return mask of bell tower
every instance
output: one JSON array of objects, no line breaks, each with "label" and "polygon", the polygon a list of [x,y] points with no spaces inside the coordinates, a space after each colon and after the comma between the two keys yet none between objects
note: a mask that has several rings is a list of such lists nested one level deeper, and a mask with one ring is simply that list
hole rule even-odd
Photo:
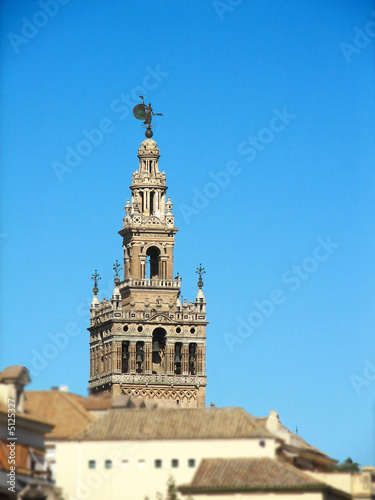
[{"label": "bell tower", "polygon": [[202,266],[197,271],[199,275],[197,296],[194,302],[180,299],[181,276],[173,277],[173,249],[178,228],[174,226],[173,204],[166,197],[167,186],[164,172],[159,171],[158,161],[160,156],[157,144],[152,138],[150,120],[147,124],[146,139],[142,142],[138,151],[139,167],[132,175],[131,200],[126,203],[122,229],[118,232],[122,238],[123,254],[123,281],[119,279],[120,266],[117,262],[113,267],[115,274],[113,296],[108,302],[105,298],[100,302],[98,296],[98,282],[100,278],[96,271],[94,275],[94,295],[90,310],[90,373],[89,388],[92,393],[103,391],[161,400],[184,407],[205,407],[205,388],[206,384],[205,365],[206,339],[206,301],[203,293]]}]

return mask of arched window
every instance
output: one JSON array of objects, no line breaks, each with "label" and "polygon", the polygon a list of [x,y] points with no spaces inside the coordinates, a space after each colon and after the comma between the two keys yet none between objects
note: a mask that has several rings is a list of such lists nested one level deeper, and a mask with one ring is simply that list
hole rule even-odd
[{"label": "arched window", "polygon": [[142,341],[140,341],[136,343],[136,372],[138,373],[142,373],[143,371],[144,351],[144,342]]},{"label": "arched window", "polygon": [[180,342],[176,342],[178,343],[175,343],[175,357],[174,362],[175,360],[175,374],[181,374],[182,360],[182,345],[184,345]]},{"label": "arched window", "polygon": [[152,246],[148,248],[146,253],[147,257],[147,278],[151,279],[160,277],[159,269],[160,257],[160,249],[154,246]]},{"label": "arched window", "polygon": [[158,327],[153,331],[152,340],[152,371],[154,374],[165,373],[165,353],[166,337],[167,333],[164,328]]},{"label": "arched window", "polygon": [[122,344],[122,373],[128,373],[129,369],[129,342],[127,341],[123,341]]},{"label": "arched window", "polygon": [[189,346],[189,373],[193,375],[196,375],[196,358],[197,356],[196,351],[197,351],[196,347],[197,347],[196,343],[190,343]]}]

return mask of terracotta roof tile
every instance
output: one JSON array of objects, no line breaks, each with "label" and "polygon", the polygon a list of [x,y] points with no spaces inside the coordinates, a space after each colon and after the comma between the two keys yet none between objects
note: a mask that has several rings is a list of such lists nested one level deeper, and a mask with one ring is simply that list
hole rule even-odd
[{"label": "terracotta roof tile", "polygon": [[13,365],[5,368],[0,372],[0,382],[2,383],[8,380],[16,380],[26,385],[30,382],[29,372],[27,368],[23,366],[17,365]]},{"label": "terracotta roof tile", "polygon": [[[27,425],[27,422],[41,424],[45,427],[45,433],[49,427],[51,430],[54,424],[44,418],[40,417],[35,414],[26,413],[22,413],[16,412],[16,425],[20,425],[20,421],[25,422],[21,425]],[[0,404],[0,420],[6,421],[8,417],[8,409],[7,405]]]},{"label": "terracotta roof tile", "polygon": [[181,491],[192,492],[212,490],[261,490],[296,489],[319,490],[323,489],[325,485],[292,466],[269,458],[241,458],[237,459],[203,459],[190,484],[180,487]]},{"label": "terracotta roof tile", "polygon": [[152,409],[145,408],[141,409],[113,410],[92,424],[74,438],[81,440],[140,440],[163,439],[199,439],[265,437],[273,438],[272,434],[260,426],[250,414],[241,408],[198,408],[177,410],[168,408]]},{"label": "terracotta roof tile", "polygon": [[91,423],[96,420],[86,409],[84,405],[86,398],[77,395],[56,390],[57,391],[25,391],[25,413],[33,417],[35,416],[40,418],[55,425],[54,429],[46,435],[46,439],[66,439],[71,437],[81,431]]}]

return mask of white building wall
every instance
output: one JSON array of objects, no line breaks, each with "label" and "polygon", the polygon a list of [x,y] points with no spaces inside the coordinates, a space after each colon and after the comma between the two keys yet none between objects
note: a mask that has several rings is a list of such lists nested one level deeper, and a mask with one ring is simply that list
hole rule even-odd
[{"label": "white building wall", "polygon": [[[209,495],[205,494],[194,494],[193,498],[197,500],[295,500],[299,499],[308,500],[323,500],[323,494],[320,492],[290,492],[284,493],[279,491],[277,492],[263,492],[224,493],[214,493]],[[183,495],[182,498],[188,498],[187,495]]]},{"label": "white building wall", "polygon": [[[275,441],[271,439],[225,439],[221,440],[179,440],[148,441],[60,442],[56,443],[56,483],[63,488],[65,500],[125,500],[145,500],[146,496],[150,500],[155,500],[157,492],[165,493],[169,476],[173,476],[177,485],[189,483],[197,469],[202,458],[275,457]],[[162,468],[155,468],[155,460],[162,460]],[[172,467],[172,459],[178,459],[178,467]],[[195,467],[190,467],[188,460],[195,459]],[[95,468],[89,468],[89,461],[95,461]],[[106,468],[106,460],[111,460],[111,468]]]}]

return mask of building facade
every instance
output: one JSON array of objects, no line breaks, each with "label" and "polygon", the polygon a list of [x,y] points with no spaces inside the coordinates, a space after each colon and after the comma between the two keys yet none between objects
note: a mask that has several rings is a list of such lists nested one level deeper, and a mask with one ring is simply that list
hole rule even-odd
[{"label": "building facade", "polygon": [[142,143],[138,151],[139,167],[132,177],[131,192],[131,201],[127,201],[123,226],[119,233],[122,237],[124,255],[123,264],[123,281],[117,276],[121,266],[115,264],[114,293],[109,301],[104,298],[99,303],[98,294],[98,274],[94,273],[94,295],[90,310],[90,375],[89,386],[91,393],[107,391],[117,394],[124,394],[162,400],[184,407],[205,407],[206,303],[202,288],[202,267],[197,270],[199,276],[197,297],[194,302],[181,301],[180,296],[181,277],[173,275],[173,252],[177,228],[174,223],[173,206],[167,194],[165,173],[159,171],[158,161],[160,156],[158,146],[154,140],[147,138]]},{"label": "building facade", "polygon": [[271,433],[259,425],[251,415],[241,408],[184,408],[180,410],[172,408],[113,409],[93,423],[72,439],[56,442],[56,482],[63,487],[65,500],[100,500],[104,498],[110,500],[123,500],[124,498],[134,500],[156,500],[158,491],[164,494],[168,480],[172,475],[177,485],[189,483],[193,478],[203,458],[219,457],[232,458],[250,456],[275,459],[276,455],[277,441]]},{"label": "building facade", "polygon": [[28,411],[25,405],[25,396],[24,387],[31,382],[28,370],[24,366],[14,365],[7,367],[0,372],[0,500],[10,500],[22,497],[22,493],[30,484],[34,484],[39,493],[45,493],[45,499],[54,500],[58,497],[59,489],[55,488],[48,465],[45,459],[46,450],[45,441],[45,436],[53,430],[53,424]]}]

